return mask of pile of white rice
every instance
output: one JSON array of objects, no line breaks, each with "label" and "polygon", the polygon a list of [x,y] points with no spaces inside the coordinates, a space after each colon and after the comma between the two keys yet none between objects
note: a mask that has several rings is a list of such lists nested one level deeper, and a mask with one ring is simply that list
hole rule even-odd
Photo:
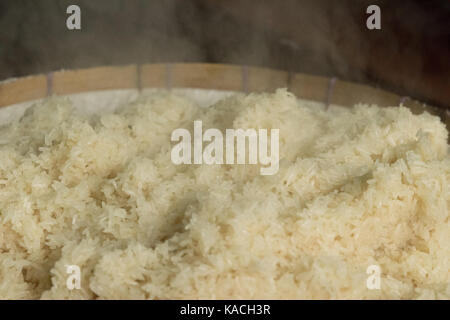
[{"label": "pile of white rice", "polygon": [[[0,298],[7,299],[255,299],[346,299],[411,298],[450,299],[450,160],[445,125],[430,114],[414,115],[405,107],[380,108],[376,106],[359,105],[347,110],[326,111],[312,108],[283,89],[274,93],[239,95],[224,99],[207,109],[201,108],[192,100],[174,93],[158,92],[129,103],[115,112],[89,118],[76,114],[68,98],[54,97],[35,105],[19,120],[0,128]],[[257,165],[174,165],[171,161],[171,132],[177,128],[192,128],[193,120],[203,120],[203,128],[280,128],[280,169],[274,176],[261,176]],[[367,287],[367,268],[372,265],[380,266],[381,288],[372,290]],[[78,265],[81,271],[81,289],[68,290],[68,265]]]}]

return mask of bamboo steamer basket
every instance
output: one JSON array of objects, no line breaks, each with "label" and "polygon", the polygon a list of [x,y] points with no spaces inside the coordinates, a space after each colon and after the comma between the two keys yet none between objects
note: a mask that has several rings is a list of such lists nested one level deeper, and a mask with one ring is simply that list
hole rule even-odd
[{"label": "bamboo steamer basket", "polygon": [[166,88],[189,88],[249,92],[272,91],[277,88],[284,87],[294,93],[298,98],[310,100],[330,105],[352,106],[357,103],[376,104],[383,107],[403,105],[411,109],[413,113],[421,113],[425,111],[439,116],[450,130],[450,111],[427,105],[408,97],[402,97],[394,93],[382,89],[338,79],[284,71],[260,67],[223,64],[193,63],[168,63],[166,64],[151,64],[120,66],[109,66],[84,69],[55,71],[44,75],[37,75],[6,80],[0,83],[0,108],[11,105],[44,98],[53,95],[63,95],[104,90],[127,89]]}]

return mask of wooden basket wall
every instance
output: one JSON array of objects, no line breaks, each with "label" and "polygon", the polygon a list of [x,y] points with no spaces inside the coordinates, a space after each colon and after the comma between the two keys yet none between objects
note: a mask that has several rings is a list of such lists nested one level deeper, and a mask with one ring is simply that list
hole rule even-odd
[{"label": "wooden basket wall", "polygon": [[350,106],[360,102],[377,104],[381,106],[395,106],[401,103],[416,113],[420,113],[425,110],[441,117],[450,129],[450,113],[446,110],[435,108],[406,97],[402,97],[387,91],[365,85],[343,81],[336,79],[258,67],[218,64],[196,63],[170,63],[168,64],[152,64],[121,66],[99,67],[84,69],[52,72],[46,75],[37,75],[8,80],[0,83],[0,107],[42,98],[54,94],[61,95],[102,90],[126,89],[163,88],[193,88],[227,90],[249,92],[272,91],[277,88],[286,87],[298,97],[321,102],[346,106]]}]

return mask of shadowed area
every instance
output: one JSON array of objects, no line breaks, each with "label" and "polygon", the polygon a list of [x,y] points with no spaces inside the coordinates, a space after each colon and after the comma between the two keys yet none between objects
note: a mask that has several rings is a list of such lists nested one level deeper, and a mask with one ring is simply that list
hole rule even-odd
[{"label": "shadowed area", "polygon": [[[229,0],[207,1],[158,0],[150,1],[139,0],[53,1],[5,0],[0,3],[0,79],[46,72],[63,68],[81,68],[102,65],[157,62],[217,62],[267,66],[292,71],[335,77],[382,87],[402,95],[409,96],[443,107],[450,107],[450,3],[446,1],[372,1],[358,0],[328,1],[324,0],[246,1]],[[82,31],[69,31],[66,27],[66,7],[71,4],[79,4],[82,12]],[[366,9],[369,4],[377,4],[381,7],[382,30],[369,31],[366,27]]]}]

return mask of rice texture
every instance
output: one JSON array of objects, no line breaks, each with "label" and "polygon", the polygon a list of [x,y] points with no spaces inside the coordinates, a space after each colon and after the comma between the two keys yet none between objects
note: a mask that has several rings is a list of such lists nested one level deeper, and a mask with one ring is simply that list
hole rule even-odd
[{"label": "rice texture", "polygon": [[[450,299],[450,236],[449,219],[450,197],[450,162],[446,127],[438,118],[427,113],[415,115],[402,105],[386,108],[361,104],[348,108],[324,110],[312,107],[284,89],[271,93],[235,94],[205,109],[184,95],[163,91],[141,96],[116,110],[91,117],[77,113],[68,97],[51,97],[32,106],[22,117],[0,128],[0,298],[5,299]],[[194,120],[203,120],[203,128],[279,128],[279,171],[271,176],[259,175],[259,165],[176,165],[171,162],[171,132],[177,128],[192,128]],[[80,266],[81,288],[71,290],[67,285],[67,266]],[[367,268],[374,265],[381,270],[380,289],[369,289]]]}]

